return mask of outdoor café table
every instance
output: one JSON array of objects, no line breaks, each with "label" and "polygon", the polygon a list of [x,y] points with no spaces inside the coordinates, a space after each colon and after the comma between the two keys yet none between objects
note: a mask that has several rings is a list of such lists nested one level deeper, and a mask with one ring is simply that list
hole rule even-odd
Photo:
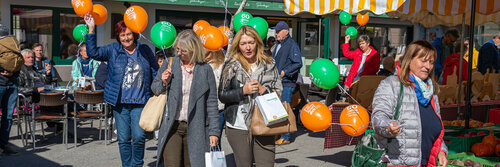
[{"label": "outdoor caf\u00e9 table", "polygon": [[[324,149],[326,149],[345,146],[350,145],[356,145],[358,141],[358,137],[353,137],[348,135],[341,129],[340,125],[331,124],[329,128],[325,131],[325,136]],[[332,114],[332,123],[339,123],[340,119],[340,115],[343,109],[349,105],[351,104],[344,102],[340,102],[342,103],[334,103],[329,107]]]}]

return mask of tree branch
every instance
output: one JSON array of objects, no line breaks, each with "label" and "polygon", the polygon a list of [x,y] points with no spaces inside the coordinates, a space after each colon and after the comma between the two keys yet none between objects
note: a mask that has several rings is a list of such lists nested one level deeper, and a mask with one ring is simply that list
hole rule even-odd
[{"label": "tree branch", "polygon": [[231,17],[230,26],[230,33],[228,39],[228,46],[226,51],[225,60],[227,60],[229,59],[229,55],[232,41],[234,36],[234,32],[233,34],[234,28],[233,24],[234,16],[236,15],[243,10],[247,2],[247,0],[242,0],[242,1],[236,13]]}]

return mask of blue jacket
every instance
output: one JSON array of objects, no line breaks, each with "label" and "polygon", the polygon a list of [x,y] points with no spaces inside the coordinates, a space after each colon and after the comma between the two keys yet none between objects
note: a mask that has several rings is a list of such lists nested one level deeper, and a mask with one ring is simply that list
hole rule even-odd
[{"label": "blue jacket", "polygon": [[[96,37],[95,33],[91,34],[87,34],[86,39],[87,55],[91,58],[100,61],[108,61],[108,79],[105,86],[104,91],[104,99],[109,103],[116,107],[121,93],[122,81],[128,61],[128,56],[127,58],[126,52],[122,45],[118,43],[112,43],[108,45],[99,47],[96,46]],[[152,95],[151,86],[152,80],[156,74],[159,67],[153,53],[149,47],[138,42],[138,57],[144,74],[144,84],[143,88],[145,93],[144,97],[140,97],[147,101]]]},{"label": "blue jacket", "polygon": [[493,40],[489,40],[480,48],[478,58],[478,62],[477,67],[478,71],[484,74],[486,73],[486,69],[490,68],[491,73],[493,68],[494,69],[498,72],[500,67],[499,62],[499,52],[497,47]]},{"label": "blue jacket", "polygon": [[277,47],[279,44],[277,40],[275,43],[275,49],[272,56],[275,60],[277,69],[279,74],[281,75],[281,71],[284,71],[285,75],[282,79],[282,85],[285,87],[295,87],[299,72],[299,71],[302,66],[302,62],[300,49],[296,42],[288,35],[281,43],[280,49],[276,52]]},{"label": "blue jacket", "polygon": [[[442,69],[443,69],[443,64],[447,56],[450,56],[448,55],[443,55],[442,41],[443,37],[439,38],[436,38],[433,42],[432,44],[435,48],[437,52],[437,56],[434,67],[434,75],[437,77],[439,77]],[[452,52],[454,50],[454,46],[452,46],[451,48]]]}]

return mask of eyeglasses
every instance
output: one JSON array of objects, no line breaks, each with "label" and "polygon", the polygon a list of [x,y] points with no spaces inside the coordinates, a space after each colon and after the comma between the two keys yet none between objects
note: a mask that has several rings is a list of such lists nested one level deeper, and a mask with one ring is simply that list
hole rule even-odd
[{"label": "eyeglasses", "polygon": [[188,53],[189,51],[184,49],[176,48],[175,51],[177,52]]}]

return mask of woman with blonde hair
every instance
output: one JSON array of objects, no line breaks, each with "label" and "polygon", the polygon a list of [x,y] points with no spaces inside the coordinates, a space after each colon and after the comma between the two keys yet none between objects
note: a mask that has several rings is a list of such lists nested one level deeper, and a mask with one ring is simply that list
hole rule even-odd
[{"label": "woman with blonde hair", "polygon": [[167,104],[159,133],[159,140],[157,158],[157,166],[193,166],[198,167],[205,166],[205,162],[204,153],[209,151],[210,147],[217,144],[220,133],[218,126],[217,93],[214,74],[210,65],[204,62],[204,51],[200,39],[190,28],[179,33],[175,42],[176,55],[172,60],[170,68],[168,61],[164,61],[151,87],[154,94],[160,94],[165,93],[168,89],[168,95]]},{"label": "woman with blonde hair", "polygon": [[[431,79],[434,73],[434,63],[436,59],[436,51],[432,45],[428,42],[423,40],[418,40],[410,44],[402,58],[398,71],[397,76],[389,76],[380,83],[374,95],[373,106],[372,122],[380,148],[385,148],[387,151],[382,159],[390,165],[429,166],[446,166],[447,162],[447,148],[443,141],[444,130],[440,114],[440,109],[437,94],[437,83]],[[439,164],[436,164],[436,160],[439,160]]]},{"label": "woman with blonde hair", "polygon": [[238,32],[235,36],[230,49],[230,58],[223,69],[221,82],[219,89],[219,100],[225,104],[224,116],[226,120],[226,134],[235,156],[236,166],[241,167],[252,167],[252,159],[255,159],[256,167],[270,167],[274,166],[275,156],[275,136],[256,136],[251,134],[250,129],[250,125],[255,105],[255,100],[256,96],[261,95],[275,91],[280,95],[282,91],[281,78],[276,68],[274,60],[270,57],[265,55],[264,45],[258,33],[252,27],[244,26]]}]

